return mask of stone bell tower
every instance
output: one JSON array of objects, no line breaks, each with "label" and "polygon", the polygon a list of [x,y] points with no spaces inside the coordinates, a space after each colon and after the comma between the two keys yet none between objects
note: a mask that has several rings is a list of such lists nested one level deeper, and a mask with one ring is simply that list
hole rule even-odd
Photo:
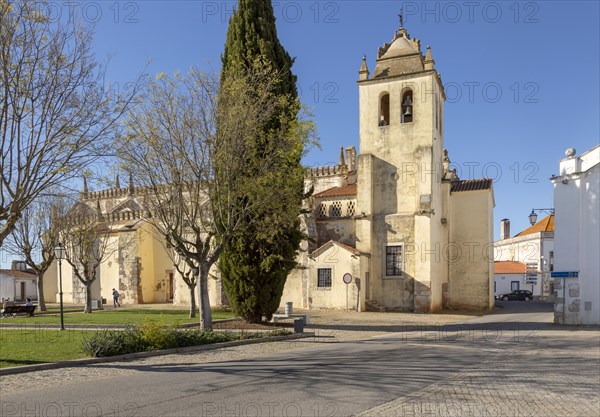
[{"label": "stone bell tower", "polygon": [[357,248],[364,255],[361,261],[361,276],[365,277],[366,304],[376,308],[413,310],[427,312],[439,311],[442,306],[442,286],[446,272],[442,264],[440,244],[444,234],[442,215],[444,206],[441,182],[444,155],[443,118],[444,89],[429,47],[422,53],[419,39],[411,38],[403,24],[395,33],[391,42],[378,49],[375,68],[371,76],[365,56],[359,71],[360,154],[358,161],[357,212],[356,220]]}]

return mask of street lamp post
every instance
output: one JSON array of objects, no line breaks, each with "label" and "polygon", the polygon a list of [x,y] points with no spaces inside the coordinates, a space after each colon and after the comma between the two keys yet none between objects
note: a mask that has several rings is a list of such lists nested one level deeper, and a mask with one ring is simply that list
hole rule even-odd
[{"label": "street lamp post", "polygon": [[65,256],[65,248],[60,242],[55,249],[55,256],[58,260],[59,280],[59,291],[60,313],[60,330],[65,330],[64,323],[63,297],[62,282],[62,260]]},{"label": "street lamp post", "polygon": [[[544,298],[544,291],[545,279],[544,264],[545,262],[543,246],[544,241],[542,236],[540,239],[540,247],[539,249],[540,261],[537,268],[541,271],[540,289],[540,299],[543,300]],[[544,212],[554,216],[555,213],[554,208],[544,208],[536,209],[534,207],[528,217],[531,226],[536,225],[538,216],[535,212]],[[532,294],[533,292],[533,283],[532,286]]]},{"label": "street lamp post", "polygon": [[542,209],[532,209],[532,210],[528,217],[529,221],[532,226],[536,224],[538,215],[537,216],[536,211],[540,212],[545,212],[549,214],[554,215],[554,208],[544,208]]}]

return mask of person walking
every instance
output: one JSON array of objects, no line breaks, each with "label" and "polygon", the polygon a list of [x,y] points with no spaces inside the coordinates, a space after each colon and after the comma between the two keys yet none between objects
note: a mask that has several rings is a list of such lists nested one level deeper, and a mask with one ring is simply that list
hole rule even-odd
[{"label": "person walking", "polygon": [[113,301],[114,307],[120,307],[119,298],[120,294],[118,292],[115,288],[112,289]]}]

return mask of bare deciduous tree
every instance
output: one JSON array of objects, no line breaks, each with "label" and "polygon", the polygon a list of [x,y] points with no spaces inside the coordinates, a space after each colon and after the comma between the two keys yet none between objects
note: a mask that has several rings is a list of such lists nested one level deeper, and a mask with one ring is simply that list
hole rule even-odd
[{"label": "bare deciduous tree", "polygon": [[120,246],[125,248],[134,242],[131,236],[128,243],[119,242],[117,235],[121,233],[129,233],[129,231],[121,232],[112,228],[104,222],[100,215],[90,215],[78,209],[82,206],[75,206],[61,221],[60,240],[65,244],[65,259],[72,269],[74,277],[86,288],[84,313],[92,313],[92,285],[99,277],[99,266],[106,261],[118,251]]},{"label": "bare deciduous tree", "polygon": [[0,165],[0,246],[10,233],[26,208],[45,190],[63,183],[94,161],[107,154],[109,143],[116,136],[117,122],[127,110],[140,88],[140,78],[126,91],[117,95],[105,81],[106,66],[98,63],[92,51],[92,28],[80,24],[74,19],[54,21],[50,17],[46,2],[37,0],[0,0],[0,139],[2,146]]},{"label": "bare deciduous tree", "polygon": [[40,311],[46,311],[44,295],[44,275],[55,258],[55,249],[60,240],[61,221],[68,208],[68,201],[65,196],[58,194],[50,194],[41,197],[26,208],[11,234],[4,245],[8,252],[23,258],[28,267],[34,270],[37,276],[38,304]]},{"label": "bare deciduous tree", "polygon": [[[258,64],[247,76],[229,80],[219,88],[218,76],[193,69],[188,75],[175,74],[172,78],[160,73],[141,104],[128,118],[128,135],[124,138],[120,152],[124,165],[132,169],[138,183],[146,188],[145,208],[151,213],[151,222],[170,248],[174,250],[191,274],[188,280],[199,288],[200,328],[212,329],[212,320],[208,292],[209,270],[234,232],[243,225],[251,224],[254,213],[262,211],[273,201],[273,191],[269,183],[269,176],[278,170],[273,167],[285,158],[276,157],[297,143],[285,133],[274,128],[271,132],[265,133],[264,126],[282,107],[289,106],[291,102],[273,93],[279,76],[269,68]],[[266,133],[278,137],[277,141],[264,141]],[[262,142],[277,144],[267,147],[261,146]],[[297,129],[297,134],[305,134],[304,129]]]}]

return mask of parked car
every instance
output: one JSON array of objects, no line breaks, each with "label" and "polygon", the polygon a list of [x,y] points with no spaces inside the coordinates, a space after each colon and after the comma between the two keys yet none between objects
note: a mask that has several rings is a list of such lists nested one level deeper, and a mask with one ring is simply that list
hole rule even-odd
[{"label": "parked car", "polygon": [[498,294],[495,299],[507,301],[510,300],[516,300],[529,301],[533,299],[533,295],[531,291],[525,290],[515,290],[510,293],[502,294]]}]

